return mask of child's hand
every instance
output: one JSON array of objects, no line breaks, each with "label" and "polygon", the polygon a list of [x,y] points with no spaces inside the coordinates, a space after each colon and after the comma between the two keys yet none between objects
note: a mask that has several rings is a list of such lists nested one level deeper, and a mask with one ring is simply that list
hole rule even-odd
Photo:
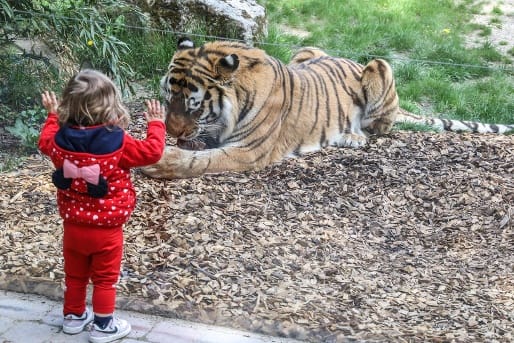
[{"label": "child's hand", "polygon": [[59,103],[54,92],[52,92],[46,91],[41,94],[43,106],[48,112],[57,113],[57,108],[58,110]]},{"label": "child's hand", "polygon": [[161,106],[160,102],[154,99],[150,100],[147,100],[146,103],[148,110],[147,112],[144,112],[145,117],[148,122],[153,121],[160,121],[164,122],[165,117],[164,110],[163,106]]}]

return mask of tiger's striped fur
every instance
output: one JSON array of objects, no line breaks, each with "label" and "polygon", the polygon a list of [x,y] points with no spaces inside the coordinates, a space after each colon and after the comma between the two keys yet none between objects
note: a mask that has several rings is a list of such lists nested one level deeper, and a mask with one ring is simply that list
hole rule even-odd
[{"label": "tiger's striped fur", "polygon": [[161,88],[167,107],[166,131],[177,140],[179,147],[188,147],[192,150],[168,146],[163,157],[157,164],[143,168],[143,172],[153,177],[173,179],[193,177],[208,173],[260,169],[287,156],[299,155],[318,150],[327,146],[360,147],[366,144],[367,134],[383,134],[389,132],[395,121],[408,119],[414,121],[415,117],[400,109],[392,71],[388,63],[380,59],[373,60],[364,66],[348,59],[331,57],[317,48],[304,48],[298,51],[289,64],[285,65],[263,51],[237,42],[215,41],[196,48],[190,40],[182,39],[165,75],[161,81]]},{"label": "tiger's striped fur", "polygon": [[414,114],[400,108],[396,121],[397,122],[401,122],[426,125],[436,129],[445,131],[462,132],[485,133],[493,133],[504,134],[514,129],[514,125],[494,124],[483,123],[479,122],[450,119],[431,117],[427,117]]}]

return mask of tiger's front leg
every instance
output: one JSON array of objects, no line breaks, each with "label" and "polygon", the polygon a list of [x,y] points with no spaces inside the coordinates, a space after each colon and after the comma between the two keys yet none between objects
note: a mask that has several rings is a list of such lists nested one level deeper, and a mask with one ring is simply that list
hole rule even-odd
[{"label": "tiger's front leg", "polygon": [[170,179],[190,177],[192,172],[187,166],[191,158],[191,151],[173,147],[166,147],[162,157],[158,162],[152,165],[140,168],[142,172],[147,175],[154,178],[159,178]]},{"label": "tiger's front leg", "polygon": [[219,173],[227,171],[239,171],[257,169],[269,164],[269,158],[256,158],[255,153],[249,152],[236,147],[229,147],[214,149],[210,149],[195,151],[182,149],[175,147],[167,147],[160,161],[155,164],[141,168],[142,172],[147,175],[154,178],[173,179],[197,177],[204,174],[215,173]]}]

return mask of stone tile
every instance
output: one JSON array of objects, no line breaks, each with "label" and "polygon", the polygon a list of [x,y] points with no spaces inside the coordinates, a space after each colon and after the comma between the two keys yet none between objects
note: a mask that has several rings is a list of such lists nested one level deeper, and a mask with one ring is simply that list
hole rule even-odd
[{"label": "stone tile", "polygon": [[53,342],[52,338],[58,331],[57,329],[50,326],[32,321],[16,321],[9,329],[0,336],[4,342],[11,342],[16,343],[27,342],[34,343]]},{"label": "stone tile", "polygon": [[226,343],[253,343],[274,342],[271,339],[264,336],[226,328],[197,324],[186,324],[186,322],[172,321],[164,321],[157,324],[151,332],[147,336],[147,340],[151,342],[166,343],[217,343],[221,342]]},{"label": "stone tile", "polygon": [[[41,296],[11,292],[1,291],[0,296],[0,343],[88,343],[89,331],[74,335],[67,335],[62,332],[62,303],[49,300]],[[117,310],[116,315],[130,322],[132,327],[131,333],[123,339],[116,342],[123,343],[300,343],[299,341],[259,335],[242,331],[190,322],[134,312]]]},{"label": "stone tile", "polygon": [[1,316],[3,317],[0,317],[0,338],[1,338],[3,333],[6,331],[13,325],[14,321],[13,319],[5,317]]},{"label": "stone tile", "polygon": [[[69,335],[61,332],[55,334],[48,339],[50,340],[43,342],[46,343],[89,343],[88,339],[89,335],[88,331],[83,331],[82,333],[74,335]],[[27,343],[29,342],[28,340]]]},{"label": "stone tile", "polygon": [[60,304],[57,306],[54,305],[50,307],[48,312],[46,314],[42,319],[42,322],[51,326],[62,328],[63,317],[62,310],[62,305]]},{"label": "stone tile", "polygon": [[27,297],[8,297],[4,296],[0,298],[0,313],[2,313],[2,317],[8,317],[13,319],[34,320],[38,320],[42,319],[49,309],[49,305],[47,301],[39,298],[35,298],[29,301]]},{"label": "stone tile", "polygon": [[152,329],[159,318],[154,316],[146,315],[140,313],[117,310],[115,315],[122,319],[126,320],[130,323],[132,328],[131,332],[128,336],[128,338],[139,338],[143,337],[149,333]]}]

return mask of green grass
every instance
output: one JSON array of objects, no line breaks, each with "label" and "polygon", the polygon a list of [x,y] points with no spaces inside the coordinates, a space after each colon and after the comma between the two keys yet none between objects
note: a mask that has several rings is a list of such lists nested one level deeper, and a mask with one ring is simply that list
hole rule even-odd
[{"label": "green grass", "polygon": [[428,125],[415,123],[402,122],[395,125],[393,129],[395,130],[402,131],[409,131],[428,132],[439,132],[441,131],[436,128],[432,127]]},{"label": "green grass", "polygon": [[125,57],[126,62],[135,70],[135,81],[145,83],[145,86],[149,86],[154,96],[159,96],[159,80],[165,73],[176,47],[176,41],[174,37],[170,37],[168,34],[159,32],[148,32],[144,34],[137,31],[125,32],[122,40],[126,41],[129,45],[130,51]]},{"label": "green grass", "polygon": [[495,6],[492,11],[492,13],[498,15],[502,15],[503,13],[503,12],[500,7]]},{"label": "green grass", "polygon": [[40,101],[40,92],[45,87],[50,87],[57,84],[57,73],[55,69],[40,60],[21,57],[14,55],[12,56],[3,56],[0,65],[0,103],[6,107],[0,108],[0,123],[5,123],[9,124],[9,120],[13,120],[13,118],[6,118],[9,111],[19,112],[32,106]]},{"label": "green grass", "polygon": [[156,32],[150,32],[143,34],[137,31],[131,31],[124,34],[121,39],[129,44],[130,53],[125,56],[125,61],[135,70],[137,78],[143,78],[159,74],[164,74],[167,68],[176,46],[176,41],[165,34]]},{"label": "green grass", "polygon": [[[483,36],[492,34],[489,28],[470,23],[472,13],[480,13],[480,7],[468,0],[457,6],[453,0],[259,0],[267,8],[270,34],[266,43],[280,44],[279,49],[275,46],[263,46],[269,53],[287,62],[291,54],[283,49],[286,45],[317,46],[334,55],[350,58],[365,63],[375,56],[385,58],[393,65],[402,106],[408,104],[408,111],[421,112],[418,102],[430,103],[435,115],[453,118],[502,123],[514,123],[514,66],[511,59],[502,55],[488,42],[477,48],[465,49],[464,37],[474,31],[480,31]],[[284,26],[310,32],[307,38],[298,38],[284,31]],[[480,66],[496,65],[499,69],[472,67],[467,65]]]},{"label": "green grass", "polygon": [[26,151],[22,150],[18,151],[12,151],[8,153],[0,152],[0,172],[8,172],[16,169],[19,165],[25,161],[27,156]]}]

